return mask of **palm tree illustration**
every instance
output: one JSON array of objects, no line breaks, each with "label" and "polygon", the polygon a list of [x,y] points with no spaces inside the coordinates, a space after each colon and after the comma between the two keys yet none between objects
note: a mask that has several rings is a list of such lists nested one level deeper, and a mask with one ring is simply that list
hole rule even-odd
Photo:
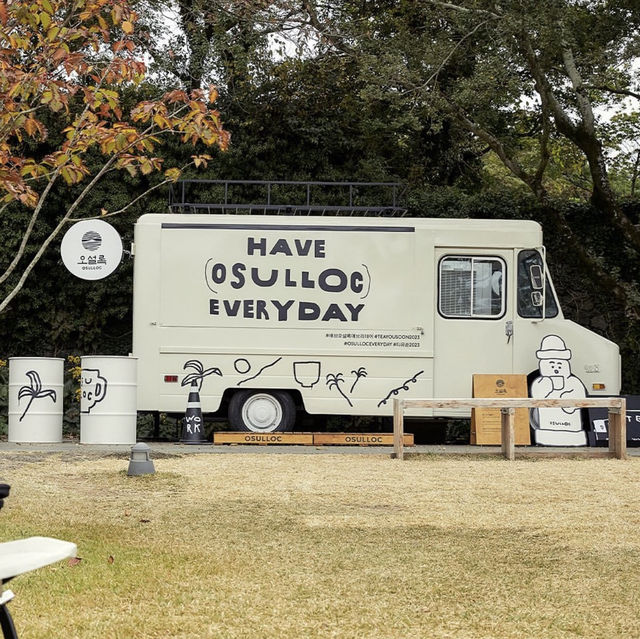
[{"label": "palm tree illustration", "polygon": [[366,377],[367,375],[366,369],[364,367],[360,367],[359,369],[350,371],[356,376],[355,380],[352,385],[350,390],[350,394],[352,394],[354,390],[356,385],[361,377]]},{"label": "palm tree illustration", "polygon": [[31,406],[32,402],[36,399],[50,397],[55,404],[57,398],[56,391],[52,389],[43,389],[41,380],[39,374],[35,371],[28,371],[26,374],[30,381],[30,385],[20,387],[18,394],[18,402],[25,397],[29,397],[29,401],[19,421],[22,421]]},{"label": "palm tree illustration", "polygon": [[189,368],[193,369],[197,372],[187,374],[181,383],[181,386],[193,385],[197,385],[198,392],[201,390],[204,378],[212,374],[222,376],[222,373],[219,368],[211,368],[205,369],[202,363],[197,360],[189,360],[184,365],[183,369],[185,370]]},{"label": "palm tree illustration", "polygon": [[335,389],[342,395],[344,399],[348,402],[349,406],[354,406],[350,400],[340,387],[340,384],[344,383],[344,378],[342,373],[338,373],[336,374],[328,374],[326,377],[326,383],[330,389]]}]

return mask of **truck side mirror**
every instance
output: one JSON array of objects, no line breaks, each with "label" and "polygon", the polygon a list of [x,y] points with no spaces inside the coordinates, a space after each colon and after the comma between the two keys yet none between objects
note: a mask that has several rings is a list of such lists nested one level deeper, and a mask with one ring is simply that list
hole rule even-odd
[{"label": "truck side mirror", "polygon": [[543,286],[543,272],[541,266],[537,264],[531,265],[529,270],[530,274],[530,279],[533,289],[538,290],[542,290]]},{"label": "truck side mirror", "polygon": [[531,298],[532,304],[535,307],[541,307],[543,304],[543,296],[541,292],[537,291],[533,291],[531,294]]}]

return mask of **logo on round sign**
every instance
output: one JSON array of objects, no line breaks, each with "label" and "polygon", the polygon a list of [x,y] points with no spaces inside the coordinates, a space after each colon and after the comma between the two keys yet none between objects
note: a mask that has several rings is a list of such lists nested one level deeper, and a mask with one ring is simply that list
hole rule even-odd
[{"label": "logo on round sign", "polygon": [[122,242],[119,234],[112,226],[103,220],[95,219],[80,221],[73,225],[64,235],[61,245],[61,257],[66,268],[75,276],[87,280],[97,280],[105,278],[116,269],[122,258]]}]

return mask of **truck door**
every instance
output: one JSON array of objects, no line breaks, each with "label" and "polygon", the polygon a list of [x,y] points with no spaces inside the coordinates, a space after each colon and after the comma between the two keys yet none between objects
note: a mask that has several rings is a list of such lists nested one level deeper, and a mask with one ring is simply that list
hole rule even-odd
[{"label": "truck door", "polygon": [[434,398],[463,398],[472,396],[472,376],[477,373],[496,374],[508,374],[512,372],[513,362],[513,296],[508,294],[514,287],[509,283],[513,278],[513,251],[504,249],[490,250],[476,250],[449,248],[435,250],[436,270],[434,345]]}]

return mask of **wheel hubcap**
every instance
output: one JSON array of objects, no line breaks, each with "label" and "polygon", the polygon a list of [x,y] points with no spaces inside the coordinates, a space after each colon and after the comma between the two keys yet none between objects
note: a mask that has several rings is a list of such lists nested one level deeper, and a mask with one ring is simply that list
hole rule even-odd
[{"label": "wheel hubcap", "polygon": [[257,394],[250,397],[245,403],[242,409],[242,416],[245,424],[252,432],[273,432],[281,422],[282,418],[282,409],[279,402],[272,396],[268,394]]}]

